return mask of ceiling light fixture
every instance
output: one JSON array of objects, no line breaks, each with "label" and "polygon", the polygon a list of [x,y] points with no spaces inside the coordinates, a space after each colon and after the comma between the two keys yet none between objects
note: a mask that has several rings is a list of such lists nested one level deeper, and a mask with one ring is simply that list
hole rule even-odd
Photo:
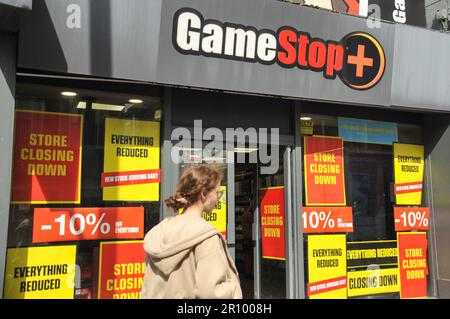
[{"label": "ceiling light fixture", "polygon": [[302,117],[299,119],[303,120],[308,121],[312,119],[311,117]]},{"label": "ceiling light fixture", "polygon": [[65,92],[61,92],[61,95],[68,97],[73,97],[77,95],[77,93],[68,91],[63,91]]},{"label": "ceiling light fixture", "polygon": [[138,104],[143,103],[143,101],[139,99],[130,99],[129,102],[134,104]]}]

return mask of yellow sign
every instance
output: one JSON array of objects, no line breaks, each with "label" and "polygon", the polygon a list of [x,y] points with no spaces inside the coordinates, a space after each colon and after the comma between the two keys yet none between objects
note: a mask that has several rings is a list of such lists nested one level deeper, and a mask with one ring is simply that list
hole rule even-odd
[{"label": "yellow sign", "polygon": [[129,120],[106,118],[105,123],[104,168],[104,172],[102,176],[103,200],[124,201],[159,201],[160,163],[160,122]]},{"label": "yellow sign", "polygon": [[301,134],[304,135],[311,135],[313,134],[314,124],[313,120],[301,120]]},{"label": "yellow sign", "polygon": [[42,247],[20,248],[12,248],[7,250],[6,274],[5,279],[4,298],[9,299],[74,299],[76,246],[72,246],[56,246]]},{"label": "yellow sign", "polygon": [[210,213],[203,212],[203,218],[207,221],[211,223],[220,233],[226,237],[227,229],[227,205],[226,194],[227,186],[220,186],[219,191],[221,191],[223,195],[217,203],[214,208]]},{"label": "yellow sign", "polygon": [[394,192],[396,196],[396,205],[421,205],[422,197],[422,190],[424,167],[424,146],[420,145],[404,144],[394,143],[394,167],[395,179]]},{"label": "yellow sign", "polygon": [[346,299],[347,295],[347,284],[346,245],[346,234],[340,234],[338,235],[312,235],[308,236],[308,276],[309,280],[308,287],[308,295],[310,299]]},{"label": "yellow sign", "polygon": [[348,297],[360,296],[384,293],[400,292],[400,281],[398,277],[398,268],[393,268],[381,269],[377,269],[359,271],[354,271],[348,272],[348,290],[347,288]]}]

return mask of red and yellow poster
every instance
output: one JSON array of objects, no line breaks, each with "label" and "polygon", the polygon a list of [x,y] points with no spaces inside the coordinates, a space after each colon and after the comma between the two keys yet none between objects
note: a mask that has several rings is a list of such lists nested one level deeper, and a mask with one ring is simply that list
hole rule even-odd
[{"label": "red and yellow poster", "polygon": [[87,208],[82,207],[78,208],[34,208],[33,231],[33,243],[67,241],[92,240],[123,239],[140,239],[144,237],[144,207],[115,207]]},{"label": "red and yellow poster", "polygon": [[260,201],[261,221],[262,254],[263,258],[272,259],[285,260],[285,219],[284,196],[284,186],[279,187],[261,188],[260,191]]},{"label": "red and yellow poster", "polygon": [[143,241],[124,241],[122,242],[102,242],[100,246],[99,271],[98,294],[98,299],[139,299],[142,287],[145,268],[145,264],[146,254],[143,247]]},{"label": "red and yellow poster", "polygon": [[394,211],[395,231],[421,230],[429,230],[429,207],[416,207],[412,208],[406,207],[394,207]]},{"label": "red and yellow poster", "polygon": [[80,192],[82,135],[83,119],[82,115],[19,110],[17,110],[15,121],[14,161],[13,165],[11,202],[15,204],[19,203],[38,204],[61,203],[80,203]]},{"label": "red and yellow poster", "polygon": [[344,169],[343,146],[343,139],[339,137],[315,136],[304,136],[304,166],[306,206],[341,206],[346,205]]},{"label": "red and yellow poster", "polygon": [[222,196],[217,203],[214,208],[210,213],[203,212],[203,218],[210,223],[223,235],[226,240],[227,236],[227,196],[226,198],[227,186],[220,186],[219,191],[221,191],[223,195]]},{"label": "red and yellow poster", "polygon": [[102,174],[103,200],[118,201],[159,201],[160,167],[160,123],[158,122],[106,118],[105,122],[104,173]]},{"label": "red and yellow poster", "polygon": [[303,223],[303,233],[326,233],[349,232],[353,232],[353,218],[352,207],[303,207],[302,219]]},{"label": "red and yellow poster", "polygon": [[74,299],[75,278],[76,246],[55,246],[41,247],[19,248],[11,248],[7,250],[7,255],[5,279],[4,294],[5,299]]},{"label": "red and yellow poster", "polygon": [[308,235],[308,275],[309,281],[307,287],[309,299],[347,299],[347,276],[346,253],[346,234],[339,234],[337,235]]},{"label": "red and yellow poster", "polygon": [[394,167],[395,179],[394,192],[396,196],[396,205],[421,205],[422,199],[422,191],[424,167],[424,145],[418,145],[394,143]]},{"label": "red and yellow poster", "polygon": [[402,299],[411,298],[427,298],[427,277],[428,273],[427,258],[427,243],[426,232],[397,232],[398,250],[398,254],[399,274],[401,287],[400,292],[400,296]]}]

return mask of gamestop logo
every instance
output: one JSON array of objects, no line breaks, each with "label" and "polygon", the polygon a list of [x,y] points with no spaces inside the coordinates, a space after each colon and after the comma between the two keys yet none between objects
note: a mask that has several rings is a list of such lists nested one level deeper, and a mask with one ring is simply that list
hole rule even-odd
[{"label": "gamestop logo", "polygon": [[254,27],[241,25],[209,19],[205,20],[199,12],[190,8],[182,8],[174,14],[172,43],[177,51],[186,55],[197,55],[269,65],[276,63],[283,68],[296,68],[318,72],[322,72],[325,79],[335,79],[337,75],[346,85],[355,90],[366,90],[375,86],[382,78],[385,68],[385,57],[383,49],[379,42],[371,35],[363,32],[354,32],[346,35],[340,42],[311,37],[309,33],[300,31],[288,26],[282,26],[275,32],[268,29],[259,30]]}]

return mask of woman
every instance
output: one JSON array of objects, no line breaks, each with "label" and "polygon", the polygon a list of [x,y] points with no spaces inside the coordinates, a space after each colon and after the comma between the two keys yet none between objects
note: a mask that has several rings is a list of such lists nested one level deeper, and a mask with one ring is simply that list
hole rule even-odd
[{"label": "woman", "polygon": [[144,239],[144,248],[147,254],[146,268],[141,295],[142,298],[242,298],[242,294],[237,270],[230,255],[224,238],[213,226],[202,218],[202,212],[211,212],[220,198],[219,189],[223,174],[213,166],[203,164],[190,167],[185,170],[177,183],[176,194],[165,200],[167,206],[177,212],[181,210],[179,215],[166,218],[148,232]]}]

